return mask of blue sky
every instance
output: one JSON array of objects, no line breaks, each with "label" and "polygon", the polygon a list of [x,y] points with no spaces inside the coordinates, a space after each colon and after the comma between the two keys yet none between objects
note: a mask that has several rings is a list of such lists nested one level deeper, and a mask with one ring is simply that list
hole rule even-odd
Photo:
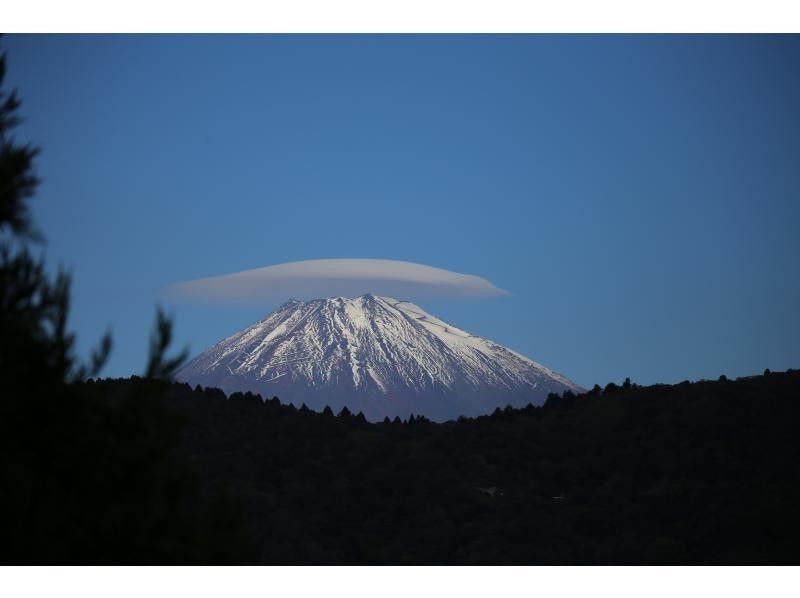
[{"label": "blue sky", "polygon": [[[92,37],[11,35],[0,40],[8,55],[8,86],[19,88],[26,120],[17,137],[43,146],[37,169],[44,181],[34,201],[34,216],[47,239],[46,258],[73,271],[73,324],[82,354],[110,325],[116,345],[105,375],[124,376],[143,370],[148,336],[161,289],[172,283],[298,260],[329,258],[377,258],[405,260],[484,277],[514,295],[489,299],[419,301],[424,308],[459,327],[503,343],[587,386],[630,378],[642,384],[741,375],[800,366],[800,37],[428,36],[298,36]],[[276,304],[257,307],[173,305],[178,345],[189,344],[195,354],[275,308]]]}]

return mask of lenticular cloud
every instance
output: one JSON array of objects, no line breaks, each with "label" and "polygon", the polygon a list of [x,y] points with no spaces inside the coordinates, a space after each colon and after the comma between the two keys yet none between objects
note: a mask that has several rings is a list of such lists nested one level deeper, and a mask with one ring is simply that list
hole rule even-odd
[{"label": "lenticular cloud", "polygon": [[176,283],[166,288],[166,298],[173,301],[186,301],[219,304],[249,305],[283,300],[289,297],[312,298],[339,296],[354,296],[369,293],[412,299],[443,297],[495,297],[509,294],[484,278],[405,261],[374,259],[321,259],[286,263],[207,278]]}]

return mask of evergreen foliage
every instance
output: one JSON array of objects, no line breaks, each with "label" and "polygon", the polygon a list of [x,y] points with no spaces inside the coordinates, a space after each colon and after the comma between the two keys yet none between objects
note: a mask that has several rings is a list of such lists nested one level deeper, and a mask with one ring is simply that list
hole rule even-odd
[{"label": "evergreen foliage", "polygon": [[[246,552],[234,512],[221,494],[199,489],[197,474],[177,444],[181,418],[164,404],[163,388],[149,379],[111,397],[98,397],[82,391],[75,383],[98,374],[112,349],[111,334],[105,334],[85,365],[75,355],[73,335],[67,330],[71,278],[62,270],[51,280],[42,259],[34,257],[30,246],[42,241],[31,220],[28,205],[39,183],[32,166],[39,149],[17,143],[11,133],[19,121],[20,102],[15,93],[4,92],[5,54],[0,59],[0,385],[0,563],[66,564],[71,563],[192,563],[242,561]],[[173,325],[159,310],[146,375],[167,380],[186,356],[167,357]]]}]

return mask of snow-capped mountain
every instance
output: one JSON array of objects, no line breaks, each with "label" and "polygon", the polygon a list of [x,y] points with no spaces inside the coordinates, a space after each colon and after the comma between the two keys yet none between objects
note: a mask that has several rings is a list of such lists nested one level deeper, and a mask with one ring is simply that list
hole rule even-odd
[{"label": "snow-capped mountain", "polygon": [[178,380],[194,385],[220,388],[227,392],[247,391],[320,410],[328,405],[336,412],[346,405],[353,413],[362,411],[369,420],[419,413],[435,421],[490,413],[498,406],[540,404],[550,392],[577,391],[583,390],[559,374],[515,352],[486,339],[469,334],[429,314],[412,303],[381,296],[365,295],[355,298],[331,298],[308,301],[291,300],[255,324],[211,347],[188,363],[177,375]]}]

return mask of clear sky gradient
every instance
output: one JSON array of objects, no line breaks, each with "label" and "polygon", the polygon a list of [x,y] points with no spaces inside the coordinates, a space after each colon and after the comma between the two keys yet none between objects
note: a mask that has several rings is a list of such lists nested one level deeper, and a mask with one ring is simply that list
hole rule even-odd
[{"label": "clear sky gradient", "polygon": [[[47,261],[73,271],[73,325],[83,355],[109,325],[116,345],[105,375],[124,376],[142,371],[158,293],[168,284],[297,260],[349,257],[405,260],[484,277],[514,295],[490,299],[419,301],[425,309],[461,328],[502,343],[587,386],[630,378],[641,383],[738,376],[800,365],[800,37],[405,36],[137,37],[5,36],[0,47],[8,52],[8,86],[19,88],[26,120],[17,137],[43,147],[37,170],[44,181],[34,201],[34,217],[47,238]],[[174,305],[177,340],[197,353],[276,308],[276,304],[253,308]]]}]

